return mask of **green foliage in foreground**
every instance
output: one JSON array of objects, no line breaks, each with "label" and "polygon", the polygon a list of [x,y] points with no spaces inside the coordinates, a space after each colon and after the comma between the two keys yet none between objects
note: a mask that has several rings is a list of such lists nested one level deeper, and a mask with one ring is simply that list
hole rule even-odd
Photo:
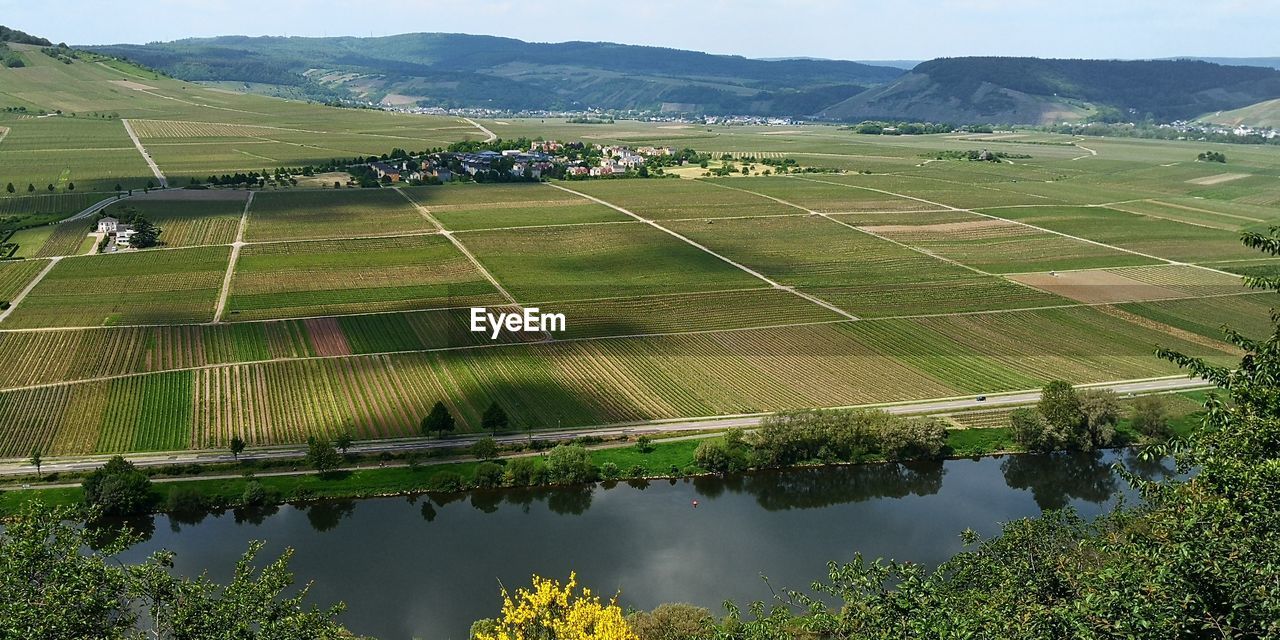
[{"label": "green foliage in foreground", "polygon": [[134,541],[128,534],[105,542],[93,529],[73,526],[66,522],[78,514],[64,508],[49,508],[33,502],[16,515],[6,519],[0,538],[0,637],[33,640],[144,638],[175,639],[187,638],[298,639],[352,637],[334,620],[342,610],[341,604],[326,610],[304,607],[305,587],[292,595],[284,595],[294,582],[288,567],[291,551],[263,567],[254,566],[263,543],[253,543],[237,564],[232,580],[224,588],[203,576],[193,579],[172,576],[173,553],[159,552],[138,564],[126,565],[113,558]]}]

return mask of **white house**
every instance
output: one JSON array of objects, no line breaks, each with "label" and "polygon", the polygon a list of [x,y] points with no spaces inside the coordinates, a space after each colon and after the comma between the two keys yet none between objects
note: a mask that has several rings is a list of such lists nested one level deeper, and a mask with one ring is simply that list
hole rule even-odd
[{"label": "white house", "polygon": [[109,216],[99,219],[97,226],[97,232],[107,234],[115,233],[119,224],[118,219]]},{"label": "white house", "polygon": [[125,224],[117,224],[115,228],[115,246],[126,248],[131,246],[131,237],[137,233],[132,229],[131,225]]}]

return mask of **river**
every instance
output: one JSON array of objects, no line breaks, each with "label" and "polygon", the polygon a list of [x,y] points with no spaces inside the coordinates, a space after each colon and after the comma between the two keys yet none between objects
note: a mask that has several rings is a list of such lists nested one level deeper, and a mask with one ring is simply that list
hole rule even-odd
[{"label": "river", "polygon": [[372,499],[286,506],[263,513],[225,512],[191,522],[158,515],[149,539],[126,552],[135,560],[163,547],[177,552],[177,571],[228,580],[235,562],[251,540],[268,540],[262,559],[272,558],[288,546],[297,550],[292,565],[300,583],[314,581],[310,600],[324,606],[341,600],[349,606],[341,620],[356,633],[382,638],[465,639],[471,621],[500,611],[499,582],[513,588],[528,584],[531,573],[563,579],[576,570],[582,583],[607,596],[619,592],[622,605],[649,609],[663,602],[692,602],[722,614],[721,601],[768,599],[771,587],[803,587],[824,575],[827,561],[849,561],[854,553],[936,564],[962,548],[958,533],[968,527],[987,537],[999,531],[1000,523],[1070,504],[1086,516],[1098,515],[1131,490],[1110,468],[1118,460],[1149,477],[1167,472],[1159,465],[1141,462],[1129,451],[1091,455],[1025,455],[904,465],[886,464],[765,472],[727,478],[705,478],[571,489],[474,492],[459,496]]}]

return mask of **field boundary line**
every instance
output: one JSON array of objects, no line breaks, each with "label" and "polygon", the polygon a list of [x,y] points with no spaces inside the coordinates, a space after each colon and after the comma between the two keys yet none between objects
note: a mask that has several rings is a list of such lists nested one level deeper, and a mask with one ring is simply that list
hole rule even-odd
[{"label": "field boundary line", "polygon": [[122,124],[137,150],[141,155],[155,176],[159,180],[161,188],[167,188],[168,182],[160,168],[148,153],[137,135],[131,125],[129,119],[121,119]]},{"label": "field boundary line", "polygon": [[1131,211],[1119,208],[1121,205],[1103,205],[1097,208],[1101,208],[1122,213],[1172,222],[1214,230],[1231,232],[1239,230],[1229,227],[1225,228],[1223,227],[1162,216],[1150,213],[1138,211]]},{"label": "field boundary line", "polygon": [[[1008,222],[1086,243],[1163,262],[1169,265],[1186,266],[1235,277],[1239,275],[1189,262],[1180,261],[1117,246],[1057,231],[1021,221],[1004,218],[978,210],[961,208],[927,200],[920,198],[869,187],[796,176],[788,176],[801,180],[876,192],[917,201],[938,206],[943,206],[955,211],[968,213],[986,218]],[[1110,210],[1127,215],[1139,215],[1115,209]],[[1085,205],[1084,208],[1098,208]]]},{"label": "field boundary line", "polygon": [[[1148,202],[1164,206],[1190,211],[1198,212],[1218,216],[1233,218],[1251,222],[1262,223],[1270,222],[1268,220],[1256,218],[1235,214],[1213,211],[1205,209],[1172,203],[1165,202],[1154,199],[1137,200],[1137,202]],[[1114,204],[1127,204],[1135,201],[1115,203],[1110,203],[1102,206],[1110,206]]]},{"label": "field boundary line", "polygon": [[0,322],[6,320],[19,306],[19,305],[27,296],[47,275],[57,264],[62,258],[62,256],[49,258],[50,262],[37,274],[35,278],[22,289],[10,302],[10,307],[0,313]]},{"label": "field boundary line", "polygon": [[664,227],[654,221],[642,217],[628,210],[595,197],[552,183],[545,183],[547,186],[580,196],[609,207],[634,218],[705,252],[767,283],[775,288],[790,292],[797,296],[823,307],[851,320],[858,320],[858,317],[822,299],[789,286],[782,285],[761,273],[718,253],[703,245],[679,233]]},{"label": "field boundary line", "polygon": [[241,249],[245,244],[243,240],[250,209],[254,196],[254,191],[249,191],[239,223],[235,240],[232,244],[227,268],[222,285],[213,320],[213,324],[220,323],[225,310],[235,269]]},{"label": "field boundary line", "polygon": [[474,127],[478,129],[488,137],[483,142],[487,143],[492,142],[498,139],[498,136],[493,132],[473,119],[464,117],[463,119]]},{"label": "field boundary line", "polygon": [[492,284],[502,296],[506,298],[512,305],[521,306],[515,298],[492,274],[461,241],[457,239],[451,231],[446,230],[442,224],[430,214],[428,208],[414,200],[410,195],[400,188],[393,189],[418,210],[421,215],[439,229],[439,233],[445,237],[476,267],[480,274]]},{"label": "field boundary line", "polygon": [[811,215],[818,216],[837,224],[850,229],[923,255],[951,264],[982,275],[997,277],[993,274],[934,253],[925,249],[912,246],[836,219],[825,213],[809,209],[800,205],[786,201],[782,199],[749,190],[707,181],[707,183],[721,188],[733,190],[754,195],[772,200],[778,203],[804,211]]},{"label": "field boundary line", "polygon": [[9,127],[0,126],[0,143],[2,143],[7,136],[11,132]]},{"label": "field boundary line", "polygon": [[449,230],[449,232],[457,234],[478,233],[493,231],[505,231],[539,229],[570,227],[594,226],[601,225],[619,225],[638,224],[637,220],[618,220],[614,221],[585,222],[552,224],[515,226],[484,228]]}]

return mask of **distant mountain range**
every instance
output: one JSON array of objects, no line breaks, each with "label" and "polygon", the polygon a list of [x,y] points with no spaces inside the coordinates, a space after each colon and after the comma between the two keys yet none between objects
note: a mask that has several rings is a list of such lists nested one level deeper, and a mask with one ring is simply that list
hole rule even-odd
[{"label": "distant mountain range", "polygon": [[908,61],[858,62],[801,58],[760,60],[663,48],[587,42],[544,44],[488,36],[418,33],[374,38],[222,37],[136,45],[104,45],[84,48],[126,58],[191,81],[215,81],[253,91],[322,100],[364,100],[391,106],[427,106],[533,110],[631,109],[677,113],[787,116],[846,121],[872,119],[975,123],[1042,123],[1089,118],[1129,120],[1151,117],[1161,120],[1186,119],[1248,107],[1280,96],[1280,59],[1073,60],[997,57],[942,58],[917,64]]},{"label": "distant mountain range", "polygon": [[1280,70],[1254,66],[1225,66],[1197,60],[1135,61],[1073,60],[991,57],[941,58],[920,64],[896,81],[864,92],[823,110],[819,115],[836,120],[883,118],[974,123],[1046,123],[1092,116],[1126,121],[1151,117],[1158,120],[1191,119],[1210,112],[1239,108],[1280,96]]},{"label": "distant mountain range", "polygon": [[187,80],[247,82],[308,89],[321,98],[338,95],[388,104],[507,109],[632,109],[775,115],[809,114],[872,86],[896,79],[903,70],[843,61],[807,60],[767,61],[662,48],[583,42],[540,44],[499,37],[421,33],[375,38],[327,38],[223,37],[137,45],[114,45],[85,48],[127,58]]}]

